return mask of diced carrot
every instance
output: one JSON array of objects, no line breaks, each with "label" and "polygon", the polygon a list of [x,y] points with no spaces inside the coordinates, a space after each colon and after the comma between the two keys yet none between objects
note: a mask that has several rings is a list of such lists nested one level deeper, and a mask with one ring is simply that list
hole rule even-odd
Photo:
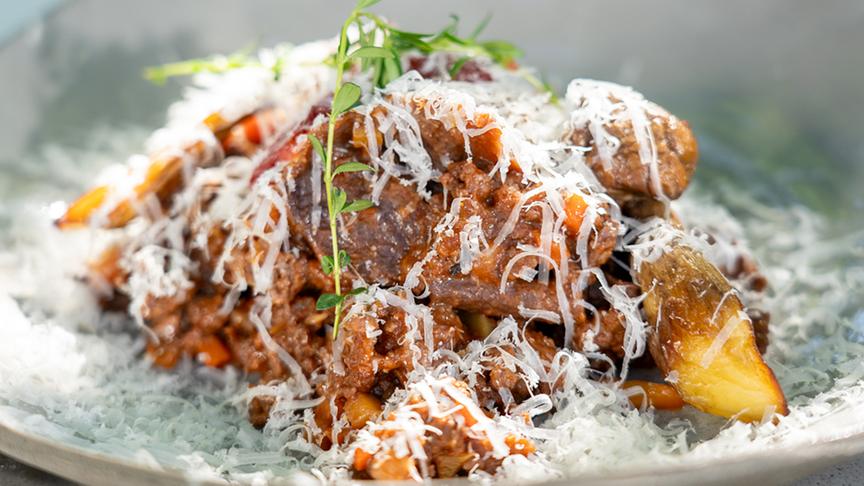
[{"label": "diced carrot", "polygon": [[362,449],[356,448],[354,454],[353,467],[355,471],[365,471],[374,455]]},{"label": "diced carrot", "polygon": [[[351,144],[355,147],[364,149],[368,154],[369,146],[369,140],[367,134],[365,123],[361,123],[357,122],[352,128],[352,135]],[[383,144],[383,135],[375,128],[374,133],[377,146],[380,150]]]},{"label": "diced carrot", "polygon": [[[327,440],[329,445],[329,439],[332,428],[332,418],[330,412],[330,402],[325,400],[314,408],[314,419],[317,426],[322,432],[322,438]],[[322,448],[326,449],[330,446],[325,447],[322,444]]]},{"label": "diced carrot", "polygon": [[215,336],[210,335],[203,338],[198,346],[198,357],[206,366],[213,367],[220,367],[228,363],[231,358],[230,352],[225,346],[220,339]]},{"label": "diced carrot", "polygon": [[203,124],[212,131],[216,132],[225,128],[229,124],[222,116],[219,112],[214,112],[209,115],[203,120]]},{"label": "diced carrot", "polygon": [[[557,242],[553,239],[551,243],[550,250],[550,258],[557,264],[561,261],[562,251],[564,252],[563,256],[566,258],[569,258],[569,252],[566,245],[562,245]],[[541,234],[538,230],[535,235],[535,245],[539,248],[541,245]]]},{"label": "diced carrot", "polygon": [[147,345],[147,354],[152,358],[155,364],[165,369],[173,368],[176,364],[179,358],[179,350],[174,347],[166,347],[151,345]]},{"label": "diced carrot", "polygon": [[166,171],[174,168],[174,166],[180,167],[182,164],[182,159],[170,153],[160,153],[152,158],[151,164],[148,166],[144,181],[141,184],[137,185],[135,189],[138,194],[142,194],[151,190],[151,185],[162,178]]},{"label": "diced carrot", "polygon": [[62,229],[67,229],[84,225],[96,208],[102,205],[108,193],[108,186],[100,186],[91,190],[79,198],[70,205],[64,215],[59,218],[55,224]]},{"label": "diced carrot", "polygon": [[588,205],[582,197],[576,194],[572,194],[565,198],[564,203],[565,218],[564,222],[567,228],[575,235],[579,233],[584,217]]},{"label": "diced carrot", "polygon": [[534,445],[533,442],[526,438],[513,435],[508,435],[505,439],[505,443],[509,448],[511,454],[529,455],[537,450]]},{"label": "diced carrot", "polygon": [[474,425],[478,422],[478,419],[472,415],[468,409],[463,406],[456,413],[460,414],[464,419],[465,426],[470,427]]},{"label": "diced carrot", "polygon": [[[482,160],[490,162],[497,162],[502,153],[501,132],[500,128],[492,128],[478,135],[470,138],[470,146],[473,157]],[[474,119],[467,122],[468,129],[478,129],[486,127],[492,120],[490,116],[486,113],[482,113],[477,115]]]},{"label": "diced carrot", "polygon": [[684,401],[674,387],[670,385],[639,380],[628,380],[622,384],[622,389],[637,388],[644,390],[644,395],[641,393],[637,393],[629,397],[631,403],[635,408],[640,408],[643,400],[643,396],[647,396],[649,405],[657,409],[664,410],[678,410],[684,406]]},{"label": "diced carrot", "polygon": [[254,114],[251,116],[244,119],[241,124],[247,141],[257,146],[262,142],[262,138],[260,122],[259,118],[264,118],[270,116],[265,113],[260,114]]},{"label": "diced carrot", "polygon": [[277,132],[284,122],[285,117],[283,112],[276,108],[264,108],[241,118],[233,124],[223,129],[216,134],[219,139],[224,152],[228,155],[242,155],[249,156],[255,153],[266,139]]},{"label": "diced carrot", "polygon": [[562,254],[562,250],[565,258],[569,258],[569,253],[566,246],[553,241],[550,250],[550,257],[557,263],[561,261]]}]

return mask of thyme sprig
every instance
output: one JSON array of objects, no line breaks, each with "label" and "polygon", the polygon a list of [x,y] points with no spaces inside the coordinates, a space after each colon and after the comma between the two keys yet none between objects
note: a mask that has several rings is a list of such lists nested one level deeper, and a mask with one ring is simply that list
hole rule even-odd
[{"label": "thyme sprig", "polygon": [[349,110],[359,101],[362,91],[358,85],[350,82],[343,82],[346,67],[356,60],[374,59],[381,56],[381,51],[371,46],[355,50],[349,55],[348,29],[363,15],[363,11],[380,0],[360,0],[342,26],[334,59],[336,74],[333,98],[327,126],[327,140],[324,144],[313,134],[307,135],[316,153],[324,161],[324,171],[323,175],[331,236],[331,255],[323,257],[321,263],[323,271],[333,277],[335,293],[327,293],[320,295],[316,303],[317,310],[334,309],[333,335],[334,340],[338,335],[342,307],[346,298],[361,293],[366,289],[358,288],[343,294],[341,286],[341,273],[350,263],[350,258],[346,251],[339,249],[338,219],[340,214],[360,211],[373,206],[372,201],[360,199],[348,202],[346,192],[333,184],[335,176],[342,173],[374,170],[368,165],[353,161],[341,164],[333,170],[333,153],[335,126],[338,117]]},{"label": "thyme sprig", "polygon": [[[228,55],[216,55],[204,58],[198,58],[164,64],[157,66],[151,66],[144,69],[143,74],[144,78],[157,85],[162,85],[170,78],[194,75],[200,73],[224,73],[235,69],[249,67],[268,67],[257,57],[252,55],[255,46],[250,46]],[[283,57],[277,57],[273,64],[269,66],[273,73],[274,79],[279,80],[283,66]]]},{"label": "thyme sprig", "polygon": [[[354,52],[362,55],[361,71],[370,72],[373,83],[378,87],[384,88],[388,83],[404,74],[401,61],[405,53],[416,52],[427,55],[437,52],[445,52],[459,56],[451,69],[451,77],[456,75],[468,60],[475,57],[485,57],[501,65],[510,66],[517,58],[522,56],[522,51],[509,42],[495,40],[482,42],[477,40],[491,18],[487,16],[468,37],[460,37],[457,33],[459,18],[451,15],[452,21],[441,31],[433,33],[420,33],[397,29],[382,17],[363,9],[375,4],[381,0],[369,0],[365,7],[355,10],[346,25],[356,27],[358,49]],[[337,61],[331,57],[330,62],[335,65]]]}]

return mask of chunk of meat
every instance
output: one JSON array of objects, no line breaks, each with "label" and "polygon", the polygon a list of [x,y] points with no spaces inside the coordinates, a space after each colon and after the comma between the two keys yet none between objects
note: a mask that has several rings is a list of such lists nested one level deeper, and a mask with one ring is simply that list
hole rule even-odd
[{"label": "chunk of meat", "polygon": [[[386,183],[377,206],[345,217],[340,233],[340,248],[346,250],[354,263],[350,269],[365,281],[390,286],[402,283],[402,262],[413,246],[424,244],[428,239],[430,230],[440,215],[442,203],[438,199],[432,203],[423,200],[414,188],[403,186],[395,178]],[[326,202],[324,198],[323,182],[315,175],[311,151],[307,142],[299,148],[289,143],[277,149],[276,159],[286,161],[285,178],[291,181],[292,189],[288,194],[288,220],[292,234],[301,236],[306,247],[319,258],[329,253],[331,237],[326,215]],[[351,144],[355,124],[363,124],[362,118],[349,113],[338,120],[336,132],[336,144],[342,151],[344,156],[336,164],[353,160],[367,160],[364,151],[354,148]],[[336,177],[335,183],[346,191],[349,200],[370,198],[372,186],[362,173],[345,173]],[[314,183],[319,184],[319,198],[316,202]],[[313,217],[317,213],[318,225],[313,225]],[[327,136],[323,132],[316,134],[321,137]]]},{"label": "chunk of meat", "polygon": [[598,318],[596,323],[591,319],[587,319],[584,325],[585,327],[576,332],[573,345],[575,349],[581,350],[585,348],[584,338],[590,332],[592,342],[600,351],[615,358],[619,359],[624,357],[624,347],[623,345],[626,328],[624,318],[619,311],[613,308],[603,309],[598,311]]},{"label": "chunk of meat", "polygon": [[566,97],[572,110],[571,116],[572,130],[568,138],[573,144],[588,148],[584,158],[603,186],[620,202],[632,198],[677,199],[685,190],[695,169],[698,158],[698,150],[695,138],[688,124],[628,88],[612,84],[586,80],[575,80],[568,88]]},{"label": "chunk of meat", "polygon": [[[461,162],[452,164],[441,178],[442,183],[454,197],[450,212],[452,219],[447,227],[439,229],[431,246],[431,257],[425,262],[423,276],[431,296],[458,309],[494,316],[519,315],[520,307],[558,312],[560,308],[554,278],[545,283],[538,280],[527,281],[518,277],[526,270],[530,272],[547,260],[532,256],[523,256],[523,248],[539,245],[544,218],[542,209],[537,206],[525,206],[511,232],[496,247],[494,238],[500,234],[526,190],[516,174],[510,174],[504,182],[489,176],[472,163]],[[618,222],[604,217],[597,220],[597,230],[589,237],[588,252],[589,265],[599,265],[609,258],[617,238]],[[578,260],[566,259],[570,279],[577,279],[579,272]],[[576,235],[568,236],[565,248],[571,248],[569,255],[576,255]],[[583,315],[583,309],[574,305],[571,310],[573,316]],[[560,265],[561,256],[559,244],[556,264]],[[477,240],[472,247],[469,238]],[[562,284],[569,288],[569,281]]]}]

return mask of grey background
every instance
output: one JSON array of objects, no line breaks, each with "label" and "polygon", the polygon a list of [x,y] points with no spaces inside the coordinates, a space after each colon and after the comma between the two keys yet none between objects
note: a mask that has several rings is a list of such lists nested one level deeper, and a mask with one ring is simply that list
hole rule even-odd
[{"label": "grey background", "polygon": [[[539,67],[559,89],[571,76],[591,77],[631,84],[692,123],[704,152],[698,179],[705,185],[721,179],[745,185],[769,201],[800,202],[834,215],[840,224],[864,222],[864,163],[864,2],[731,1],[707,3],[662,1],[456,1],[389,0],[379,9],[406,27],[423,30],[446,23],[448,12],[460,12],[467,30],[488,12],[496,12],[486,36],[511,40],[525,49],[527,61]],[[231,52],[254,41],[263,46],[286,40],[294,43],[333,34],[351,1],[277,0],[242,2],[223,0],[82,1],[62,3],[58,0],[0,1],[0,183],[0,194],[23,192],[51,183],[60,198],[76,194],[84,178],[74,170],[51,174],[42,167],[19,163],[49,143],[81,148],[93,131],[105,126],[159,126],[167,104],[179,94],[181,84],[173,82],[159,89],[140,79],[141,67],[216,52]],[[63,484],[60,480],[0,457],[0,484]],[[801,481],[800,485],[864,483],[864,458]],[[38,18],[53,9],[46,21]]]}]

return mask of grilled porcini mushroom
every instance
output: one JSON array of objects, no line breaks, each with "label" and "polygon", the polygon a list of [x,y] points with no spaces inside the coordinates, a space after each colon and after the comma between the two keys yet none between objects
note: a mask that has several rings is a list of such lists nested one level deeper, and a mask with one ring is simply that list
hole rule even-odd
[{"label": "grilled porcini mushroom", "polygon": [[649,342],[649,349],[656,363],[687,403],[704,412],[748,422],[759,421],[770,413],[788,414],[785,397],[775,377],[758,350],[752,324],[738,296],[725,277],[697,250],[675,241],[659,256],[638,262],[637,281],[645,294],[644,307],[648,320],[653,327]]}]

